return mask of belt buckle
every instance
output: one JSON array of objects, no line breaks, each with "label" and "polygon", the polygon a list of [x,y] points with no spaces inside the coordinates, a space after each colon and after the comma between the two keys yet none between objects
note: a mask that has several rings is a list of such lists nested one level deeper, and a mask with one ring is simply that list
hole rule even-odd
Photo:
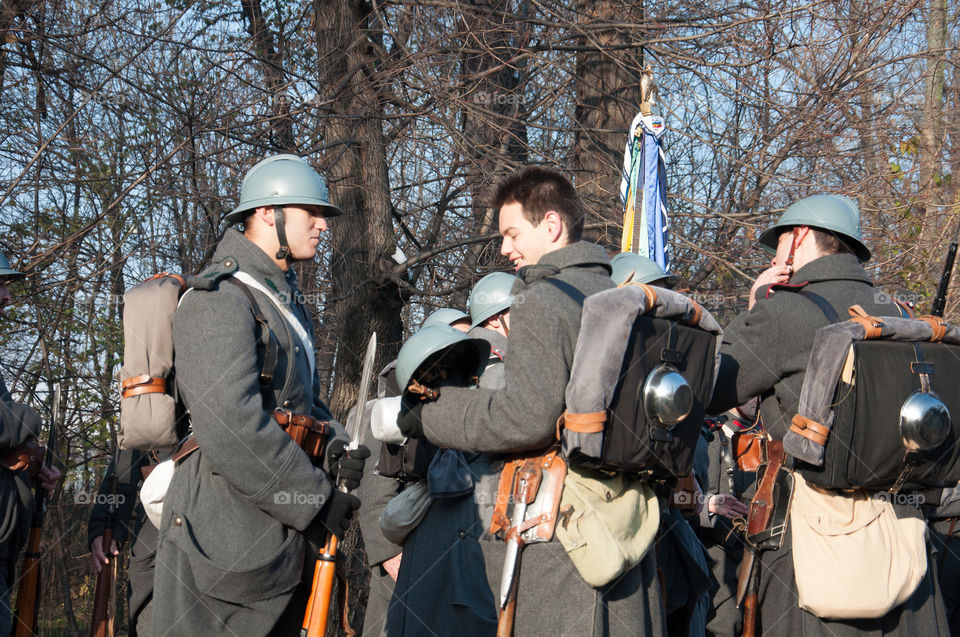
[{"label": "belt buckle", "polygon": [[[275,408],[274,411],[274,417],[276,421],[280,424],[283,429],[289,427],[292,422],[293,418],[293,414],[291,410],[287,409]],[[281,422],[281,416],[285,417],[286,422]]]}]

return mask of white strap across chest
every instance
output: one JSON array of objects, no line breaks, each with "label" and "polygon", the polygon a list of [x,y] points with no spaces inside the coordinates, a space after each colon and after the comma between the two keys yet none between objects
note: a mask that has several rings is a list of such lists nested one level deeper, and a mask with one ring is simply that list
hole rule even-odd
[{"label": "white strap across chest", "polygon": [[294,316],[289,307],[285,304],[271,291],[247,273],[238,270],[232,275],[243,283],[261,292],[269,299],[289,325],[300,341],[309,365],[311,382],[315,371],[315,356],[312,338],[301,322]]}]

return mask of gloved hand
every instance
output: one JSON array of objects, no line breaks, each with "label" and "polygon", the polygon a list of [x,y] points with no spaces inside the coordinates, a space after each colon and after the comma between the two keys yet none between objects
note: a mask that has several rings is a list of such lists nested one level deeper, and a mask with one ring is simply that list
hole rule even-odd
[{"label": "gloved hand", "polygon": [[342,492],[338,490],[334,490],[329,501],[320,511],[311,523],[306,532],[307,537],[317,544],[323,544],[323,533],[331,533],[339,539],[343,538],[349,526],[355,512],[359,507],[361,503],[360,499],[351,494]]},{"label": "gloved hand", "polygon": [[349,490],[357,489],[362,478],[366,458],[370,456],[370,450],[365,446],[360,446],[352,450],[346,450],[346,443],[342,440],[334,440],[329,444],[327,454],[327,462],[330,474]]},{"label": "gloved hand", "polygon": [[425,402],[415,397],[411,399],[406,394],[403,399],[400,413],[398,419],[398,426],[403,435],[409,438],[418,438],[423,436],[422,410]]}]

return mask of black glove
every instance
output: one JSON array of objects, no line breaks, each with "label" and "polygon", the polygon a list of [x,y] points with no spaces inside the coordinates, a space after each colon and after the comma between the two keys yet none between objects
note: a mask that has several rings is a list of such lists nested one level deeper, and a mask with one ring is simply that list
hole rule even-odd
[{"label": "black glove", "polygon": [[324,543],[323,533],[331,533],[339,539],[343,538],[349,526],[354,514],[361,504],[360,499],[353,495],[335,489],[328,502],[321,510],[310,524],[306,532],[307,537],[316,544],[320,545]]},{"label": "black glove", "polygon": [[363,476],[365,459],[370,456],[370,450],[365,446],[360,446],[352,450],[347,450],[345,441],[337,439],[329,444],[327,455],[329,471],[342,484],[346,486],[347,490],[352,490],[358,487]]},{"label": "black glove", "polygon": [[400,414],[398,418],[398,426],[401,432],[408,438],[420,438],[423,434],[423,425],[421,417],[424,401],[417,398],[410,400],[405,396],[402,402]]}]

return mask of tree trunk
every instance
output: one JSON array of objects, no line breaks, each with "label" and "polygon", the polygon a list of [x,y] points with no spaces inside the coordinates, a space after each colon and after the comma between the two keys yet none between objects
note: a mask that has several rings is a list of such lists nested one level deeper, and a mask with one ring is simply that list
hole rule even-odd
[{"label": "tree trunk", "polygon": [[640,106],[640,79],[637,73],[642,67],[642,51],[637,48],[626,48],[635,33],[617,29],[612,23],[629,22],[629,14],[639,11],[617,0],[577,0],[578,26],[581,33],[580,46],[587,49],[577,55],[576,104],[576,135],[573,151],[575,184],[588,212],[608,225],[601,239],[612,246],[620,246],[623,221],[619,195],[623,152],[630,124]]}]

